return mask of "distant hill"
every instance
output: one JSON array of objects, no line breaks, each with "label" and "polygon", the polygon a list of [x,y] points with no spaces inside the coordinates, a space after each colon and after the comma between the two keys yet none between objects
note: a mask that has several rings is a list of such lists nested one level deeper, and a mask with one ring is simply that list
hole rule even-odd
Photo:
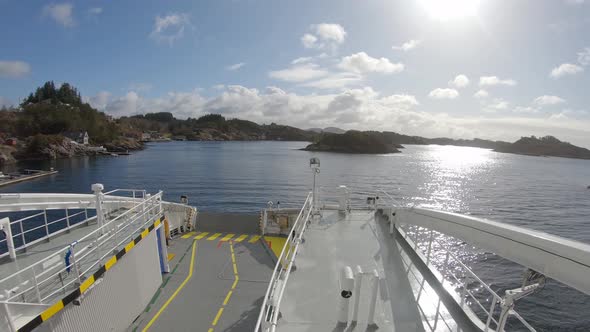
[{"label": "distant hill", "polygon": [[495,148],[494,151],[527,155],[540,156],[549,156],[584,159],[590,159],[590,150],[580,147],[575,146],[567,142],[563,142],[552,136],[547,136],[538,138],[534,136],[529,137],[523,137],[514,143],[501,145]]},{"label": "distant hill", "polygon": [[159,113],[151,113],[120,118],[119,120],[123,125],[141,130],[143,132],[158,132],[161,136],[181,137],[186,140],[199,141],[247,141],[266,140],[289,141],[312,141],[317,135],[316,133],[289,126],[272,123],[268,125],[264,124],[261,125],[251,121],[238,119],[227,119],[221,115],[217,114],[210,114],[202,116],[198,118],[189,118],[185,120],[175,118],[171,113],[165,112]]},{"label": "distant hill", "polygon": [[346,132],[345,130],[335,127],[327,127],[323,129],[321,128],[311,128],[307,130],[313,132],[318,133],[329,133],[342,134]]},{"label": "distant hill", "polygon": [[307,146],[304,150],[313,151],[323,151],[349,153],[387,153],[400,152],[401,144],[408,144],[425,145],[434,144],[485,148],[500,152],[539,156],[550,156],[585,159],[590,159],[590,150],[575,146],[569,143],[560,141],[551,135],[540,138],[532,137],[524,137],[513,143],[478,139],[466,140],[462,139],[436,138],[431,139],[417,136],[409,136],[392,132],[360,131],[348,131],[343,134],[333,134],[327,133],[321,134],[315,142]]}]

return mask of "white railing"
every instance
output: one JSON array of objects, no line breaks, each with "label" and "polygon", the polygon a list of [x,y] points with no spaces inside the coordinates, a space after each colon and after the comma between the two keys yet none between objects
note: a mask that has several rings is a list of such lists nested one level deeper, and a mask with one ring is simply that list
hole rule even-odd
[{"label": "white railing", "polygon": [[120,196],[128,195],[128,197],[137,198],[145,198],[147,194],[147,191],[142,189],[123,189],[119,188],[121,189],[116,189],[111,191],[105,192],[104,195],[111,195],[116,193],[119,197]]},{"label": "white railing", "polygon": [[[73,290],[105,263],[105,258],[109,258],[117,251],[133,239],[152,223],[162,215],[162,191],[146,198],[134,200],[132,205],[110,219],[105,220],[101,226],[69,245],[57,250],[52,254],[17,272],[0,280],[0,291],[4,292],[6,298],[2,301],[46,304],[51,303]],[[113,200],[113,195],[108,197]]]},{"label": "white railing", "polygon": [[[499,315],[500,311],[496,311],[504,299],[494,291],[483,281],[466,265],[441,242],[436,239],[442,235],[432,230],[417,226],[406,225],[397,227],[398,232],[416,252],[422,255],[425,263],[428,267],[437,271],[441,270],[440,275],[440,282],[444,287],[445,283],[454,286],[459,298],[458,304],[464,310],[468,309],[471,310],[470,304],[474,304],[485,315],[484,331],[500,331],[499,321],[494,317],[495,313]],[[531,325],[514,310],[510,310],[509,314],[515,318],[525,327],[530,331],[536,331]],[[440,256],[444,255],[444,259],[440,265],[436,267],[432,263],[435,255]],[[471,290],[478,290],[476,294]],[[488,302],[490,307],[485,307]]]},{"label": "white railing", "polygon": [[313,196],[311,192],[307,197],[288,236],[275,267],[268,287],[262,304],[260,313],[256,324],[255,331],[269,331],[274,332],[276,329],[280,306],[284,293],[303,235],[310,220],[311,214],[314,209],[313,202]]},{"label": "white railing", "polygon": [[[17,229],[17,232],[12,232],[13,244],[16,250],[20,250],[60,234],[67,231],[95,220],[97,216],[88,217],[89,210],[86,208],[70,209],[64,208],[65,216],[51,221],[52,216],[58,212],[54,210],[48,213],[48,209],[40,212],[35,211],[30,215],[10,222],[10,226]],[[0,240],[0,258],[4,257],[9,255],[7,232],[2,240]],[[28,224],[33,224],[41,218],[41,225],[28,227]],[[54,225],[59,226],[59,222],[64,225],[53,231],[50,230]],[[83,210],[71,214],[70,210]],[[19,242],[19,245],[14,244]]]}]

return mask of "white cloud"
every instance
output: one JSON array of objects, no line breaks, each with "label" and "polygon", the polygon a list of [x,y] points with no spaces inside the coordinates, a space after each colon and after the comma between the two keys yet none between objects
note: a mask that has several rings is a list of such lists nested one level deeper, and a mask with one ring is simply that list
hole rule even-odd
[{"label": "white cloud", "polygon": [[102,14],[103,10],[103,8],[99,7],[93,7],[89,9],[88,8],[88,13],[93,15],[97,15]]},{"label": "white cloud", "polygon": [[555,78],[559,78],[568,75],[574,75],[578,73],[583,71],[583,68],[577,65],[572,64],[568,63],[565,63],[553,69],[550,73],[550,77]]},{"label": "white cloud", "polygon": [[544,95],[536,98],[535,97],[534,104],[535,104],[539,106],[545,106],[561,104],[566,102],[565,100],[557,96],[549,95]]},{"label": "white cloud", "polygon": [[475,98],[482,99],[486,98],[490,95],[489,94],[486,90],[480,89],[474,95]]},{"label": "white cloud", "polygon": [[53,4],[46,5],[43,9],[43,16],[47,16],[54,20],[57,23],[65,27],[72,27],[75,25],[75,21],[73,17],[73,5],[69,3],[63,3],[57,4],[53,3]]},{"label": "white cloud", "polygon": [[559,138],[576,144],[590,146],[590,120],[587,113],[566,113],[557,121],[539,117],[535,114],[511,113],[507,115],[479,113],[471,117],[452,116],[445,113],[430,111],[422,111],[415,97],[402,94],[382,95],[368,87],[329,94],[296,94],[274,87],[269,87],[261,91],[241,86],[224,86],[214,97],[203,97],[197,89],[187,92],[172,92],[158,98],[145,98],[132,92],[120,97],[110,98],[103,109],[116,116],[165,111],[171,112],[178,118],[197,117],[210,113],[221,113],[225,116],[247,119],[260,123],[268,123],[273,122],[296,126],[302,128],[335,126],[347,129],[396,131],[403,134],[436,137],[471,138],[475,137],[498,140],[514,141],[521,136],[535,135],[542,136],[551,133]]},{"label": "white cloud", "polygon": [[15,78],[22,77],[30,73],[31,69],[30,65],[28,63],[21,61],[0,61],[0,77],[11,78]]},{"label": "white cloud", "polygon": [[320,49],[329,46],[336,48],[338,44],[340,44],[344,42],[347,33],[342,26],[338,24],[321,23],[319,24],[313,24],[309,26],[310,33],[306,33],[300,38],[301,42],[305,48],[313,48]]},{"label": "white cloud", "polygon": [[590,47],[586,47],[580,52],[578,52],[578,62],[583,66],[585,66],[590,65]]},{"label": "white cloud", "polygon": [[97,95],[90,97],[84,97],[84,102],[88,103],[93,107],[99,110],[103,111],[106,109],[107,105],[110,101],[110,99],[112,95],[110,92],[104,91],[100,91]]},{"label": "white cloud", "polygon": [[240,63],[233,64],[226,67],[226,70],[233,71],[235,71],[243,67],[245,64],[244,62],[240,62]]},{"label": "white cloud", "polygon": [[317,47],[318,44],[316,44],[318,40],[314,35],[307,33],[301,37],[301,42],[305,48],[312,48]]},{"label": "white cloud", "polygon": [[502,99],[498,98],[495,98],[490,104],[486,105],[486,109],[499,110],[505,110],[509,107],[509,103],[506,101]]},{"label": "white cloud", "polygon": [[313,58],[311,57],[300,57],[295,59],[290,63],[294,65],[298,64],[305,63],[312,61]]},{"label": "white cloud", "polygon": [[461,75],[457,75],[453,80],[449,81],[449,85],[456,88],[461,88],[465,87],[469,85],[470,81],[466,75],[460,74]]},{"label": "white cloud", "polygon": [[153,29],[149,36],[158,42],[165,42],[171,45],[177,40],[183,37],[186,28],[191,26],[190,20],[187,14],[179,13],[172,13],[165,16],[156,16]]},{"label": "white cloud", "polygon": [[302,82],[310,80],[319,78],[327,75],[328,73],[326,70],[320,69],[318,65],[311,63],[308,63],[300,65],[295,65],[289,68],[280,70],[272,71],[269,72],[269,77],[280,80],[290,82]]},{"label": "white cloud", "polygon": [[512,111],[516,113],[536,113],[539,111],[538,108],[536,108],[528,106],[516,106]]},{"label": "white cloud", "polygon": [[393,63],[388,59],[383,57],[381,58],[375,58],[371,57],[364,52],[360,52],[351,55],[343,57],[338,66],[341,69],[361,74],[374,72],[381,73],[398,73],[404,70],[404,66],[402,63]]},{"label": "white cloud", "polygon": [[322,23],[320,24],[316,24],[311,26],[312,29],[315,30],[316,35],[321,39],[325,41],[331,41],[339,44],[343,42],[347,34],[343,27],[338,24],[334,24]]},{"label": "white cloud", "polygon": [[410,40],[406,42],[405,42],[400,46],[392,46],[392,49],[395,50],[401,50],[406,52],[411,50],[415,48],[421,44],[421,40]]},{"label": "white cloud", "polygon": [[511,79],[501,79],[496,76],[483,76],[481,77],[480,78],[479,85],[482,86],[492,86],[501,85],[510,86],[514,86],[518,83],[515,80]]},{"label": "white cloud", "polygon": [[354,73],[348,73],[330,73],[325,77],[300,84],[300,86],[309,87],[320,89],[340,89],[360,84],[362,81],[361,75]]},{"label": "white cloud", "polygon": [[459,96],[459,92],[457,90],[448,88],[436,88],[430,92],[428,96],[431,98],[436,99],[454,99],[458,97]]}]

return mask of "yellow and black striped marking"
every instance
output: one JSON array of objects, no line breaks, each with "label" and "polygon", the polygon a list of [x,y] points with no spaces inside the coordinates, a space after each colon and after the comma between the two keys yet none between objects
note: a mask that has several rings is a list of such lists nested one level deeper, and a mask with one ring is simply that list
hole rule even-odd
[{"label": "yellow and black striped marking", "polygon": [[234,243],[238,242],[237,243],[245,241],[250,243],[254,243],[261,239],[260,235],[247,234],[221,233],[199,232],[195,233],[191,232],[180,237],[184,239],[206,240],[213,241],[215,240],[224,242],[233,241]]},{"label": "yellow and black striped marking", "polygon": [[18,330],[18,332],[26,332],[31,331],[49,319],[81,295],[87,291],[90,286],[94,284],[95,281],[102,277],[104,273],[110,269],[127,253],[153,230],[161,224],[165,217],[162,216],[130,242],[114,256],[113,256],[92,275],[83,282],[79,287],[47,309]]}]

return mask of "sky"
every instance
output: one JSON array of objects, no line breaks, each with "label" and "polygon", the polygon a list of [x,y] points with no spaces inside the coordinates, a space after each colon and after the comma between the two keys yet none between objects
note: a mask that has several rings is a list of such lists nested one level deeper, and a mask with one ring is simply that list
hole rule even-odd
[{"label": "sky", "polygon": [[391,131],[428,137],[479,138],[513,141],[522,136],[550,135],[590,149],[590,0],[356,0],[291,1],[273,0],[160,1],[102,1],[96,0],[57,2],[0,0],[0,105],[14,105],[47,80],[72,83],[91,105],[115,117],[161,111],[171,112],[178,118],[198,117],[211,112],[262,123],[279,123],[305,128],[333,126],[348,129]]}]

